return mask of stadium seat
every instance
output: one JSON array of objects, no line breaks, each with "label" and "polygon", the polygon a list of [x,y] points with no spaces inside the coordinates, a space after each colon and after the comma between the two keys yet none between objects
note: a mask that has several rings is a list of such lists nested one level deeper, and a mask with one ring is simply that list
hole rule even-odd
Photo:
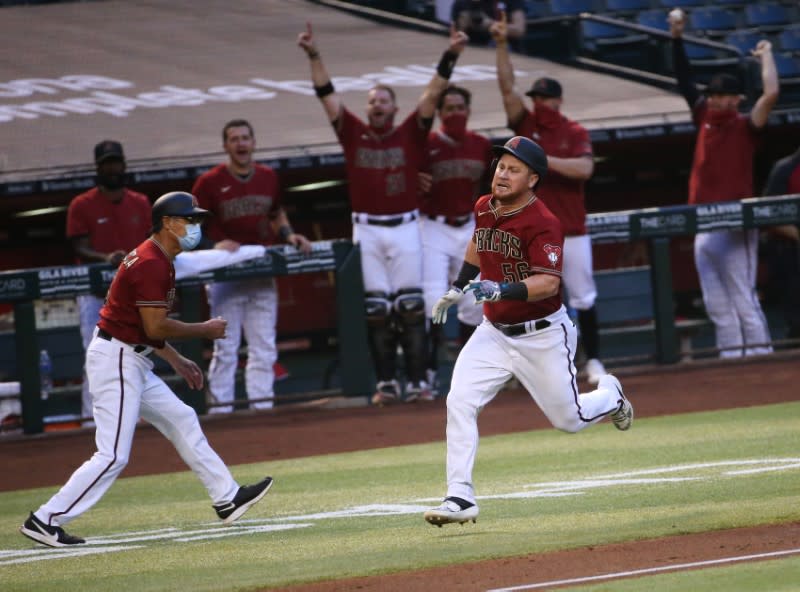
[{"label": "stadium seat", "polygon": [[550,10],[552,15],[557,16],[575,16],[583,12],[596,12],[598,6],[596,0],[550,0]]},{"label": "stadium seat", "polygon": [[783,51],[796,52],[800,52],[800,26],[796,25],[794,26],[788,27],[779,34],[778,39],[779,49]]},{"label": "stadium seat", "polygon": [[714,37],[719,37],[737,28],[739,19],[736,13],[727,9],[716,7],[701,7],[693,10],[689,13],[688,20],[689,27],[697,33],[702,32],[705,36]]},{"label": "stadium seat", "polygon": [[658,8],[640,12],[636,18],[636,22],[640,25],[657,29],[663,31],[669,31],[669,26],[667,22],[667,10]]},{"label": "stadium seat", "polygon": [[776,53],[774,56],[778,75],[780,79],[789,78],[796,78],[800,77],[800,58],[787,53]]},{"label": "stadium seat", "polygon": [[707,0],[659,0],[659,4],[664,7],[670,9],[677,7],[683,8],[701,6],[707,4]]},{"label": "stadium seat", "polygon": [[651,0],[606,0],[606,11],[619,14],[634,15],[640,11],[650,9],[653,5]]},{"label": "stadium seat", "polygon": [[724,39],[724,43],[731,45],[741,51],[743,56],[749,56],[751,50],[755,48],[757,43],[766,36],[757,29],[746,29],[729,33]]},{"label": "stadium seat", "polygon": [[719,52],[714,48],[690,42],[684,42],[684,46],[687,56],[691,60],[704,60],[715,59],[719,57]]},{"label": "stadium seat", "polygon": [[548,0],[526,0],[525,5],[526,19],[536,19],[550,16],[550,6]]},{"label": "stadium seat", "polygon": [[745,25],[748,27],[758,27],[764,30],[774,30],[785,26],[791,23],[791,16],[789,11],[785,6],[775,3],[759,3],[748,4],[744,9],[745,19]]},{"label": "stadium seat", "polygon": [[732,7],[739,7],[743,6],[747,4],[747,0],[712,0],[713,4]]}]

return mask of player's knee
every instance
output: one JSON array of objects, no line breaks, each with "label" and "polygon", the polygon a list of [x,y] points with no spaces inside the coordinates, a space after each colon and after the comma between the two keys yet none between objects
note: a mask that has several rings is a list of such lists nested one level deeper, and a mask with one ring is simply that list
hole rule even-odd
[{"label": "player's knee", "polygon": [[563,418],[559,418],[551,419],[551,422],[554,428],[560,431],[568,433],[575,433],[581,430],[589,424],[577,417],[565,417]]},{"label": "player's knee", "polygon": [[423,296],[422,290],[418,288],[407,288],[399,290],[393,302],[394,312],[404,326],[411,326],[424,323],[425,315],[425,302]]},{"label": "player's knee", "polygon": [[389,320],[392,308],[392,304],[387,293],[380,291],[368,291],[365,295],[365,312],[368,325],[372,327],[383,327],[387,325]]}]

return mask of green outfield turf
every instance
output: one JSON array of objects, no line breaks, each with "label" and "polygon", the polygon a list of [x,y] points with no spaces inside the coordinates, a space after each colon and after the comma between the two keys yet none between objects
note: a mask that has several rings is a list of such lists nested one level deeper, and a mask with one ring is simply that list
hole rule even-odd
[{"label": "green outfield turf", "polygon": [[[102,591],[192,590],[245,590],[291,583],[383,573],[476,560],[724,528],[800,521],[800,402],[735,410],[637,419],[632,430],[621,434],[609,422],[575,435],[546,430],[482,438],[474,477],[481,511],[477,524],[436,528],[424,523],[421,513],[444,495],[444,442],[239,466],[232,470],[240,482],[251,482],[269,473],[276,481],[269,495],[233,527],[220,526],[200,483],[190,472],[120,479],[96,508],[68,526],[68,531],[86,537],[90,543],[77,549],[53,550],[33,544],[16,532],[25,516],[55,491],[55,487],[0,494],[0,588],[4,591],[67,590]],[[600,584],[591,590],[779,590],[788,573],[798,574],[798,558],[791,556],[759,564],[720,566],[686,573],[651,575],[624,583]],[[713,575],[722,585],[704,588],[694,582]],[[757,582],[760,586],[737,588],[724,582]]]}]

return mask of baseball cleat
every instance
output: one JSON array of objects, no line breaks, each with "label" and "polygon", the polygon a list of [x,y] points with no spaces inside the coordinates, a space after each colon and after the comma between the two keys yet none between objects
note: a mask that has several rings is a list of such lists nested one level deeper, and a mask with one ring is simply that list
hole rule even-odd
[{"label": "baseball cleat", "polygon": [[240,517],[252,506],[264,497],[271,487],[273,483],[272,477],[267,477],[263,480],[255,484],[246,486],[241,486],[231,502],[215,505],[213,506],[218,516],[224,524],[230,524]]},{"label": "baseball cleat", "polygon": [[628,430],[631,426],[634,416],[634,412],[633,407],[629,400],[625,397],[619,380],[611,374],[603,376],[600,380],[599,386],[607,388],[612,391],[616,390],[620,397],[618,409],[611,414],[611,418],[616,428],[622,431]]},{"label": "baseball cleat", "polygon": [[446,497],[442,503],[437,507],[429,510],[424,513],[424,517],[427,522],[433,525],[440,527],[446,524],[456,523],[463,524],[469,521],[475,523],[479,512],[477,505],[457,497]]},{"label": "baseball cleat", "polygon": [[377,391],[372,397],[371,401],[373,405],[383,406],[383,405],[395,403],[400,400],[400,390],[398,382],[394,379],[389,381],[381,381],[377,383]]},{"label": "baseball cleat", "polygon": [[85,544],[85,539],[68,534],[61,527],[53,526],[49,526],[43,522],[32,512],[28,518],[19,529],[20,533],[29,538],[37,542],[50,547],[63,547],[81,544]]}]

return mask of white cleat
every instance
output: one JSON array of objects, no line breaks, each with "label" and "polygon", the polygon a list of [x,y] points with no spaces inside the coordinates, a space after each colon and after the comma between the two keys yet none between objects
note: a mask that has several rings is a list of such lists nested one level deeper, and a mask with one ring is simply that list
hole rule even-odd
[{"label": "white cleat", "polygon": [[616,391],[619,396],[619,408],[611,414],[611,418],[616,428],[622,431],[628,430],[631,427],[634,416],[633,406],[625,396],[622,389],[621,384],[615,376],[608,374],[600,378],[599,388],[606,388],[612,392]]},{"label": "white cleat", "polygon": [[475,523],[479,512],[477,505],[457,497],[447,497],[438,507],[430,509],[424,513],[424,517],[427,522],[433,525],[440,527],[446,524],[456,523],[463,524],[469,521]]}]

